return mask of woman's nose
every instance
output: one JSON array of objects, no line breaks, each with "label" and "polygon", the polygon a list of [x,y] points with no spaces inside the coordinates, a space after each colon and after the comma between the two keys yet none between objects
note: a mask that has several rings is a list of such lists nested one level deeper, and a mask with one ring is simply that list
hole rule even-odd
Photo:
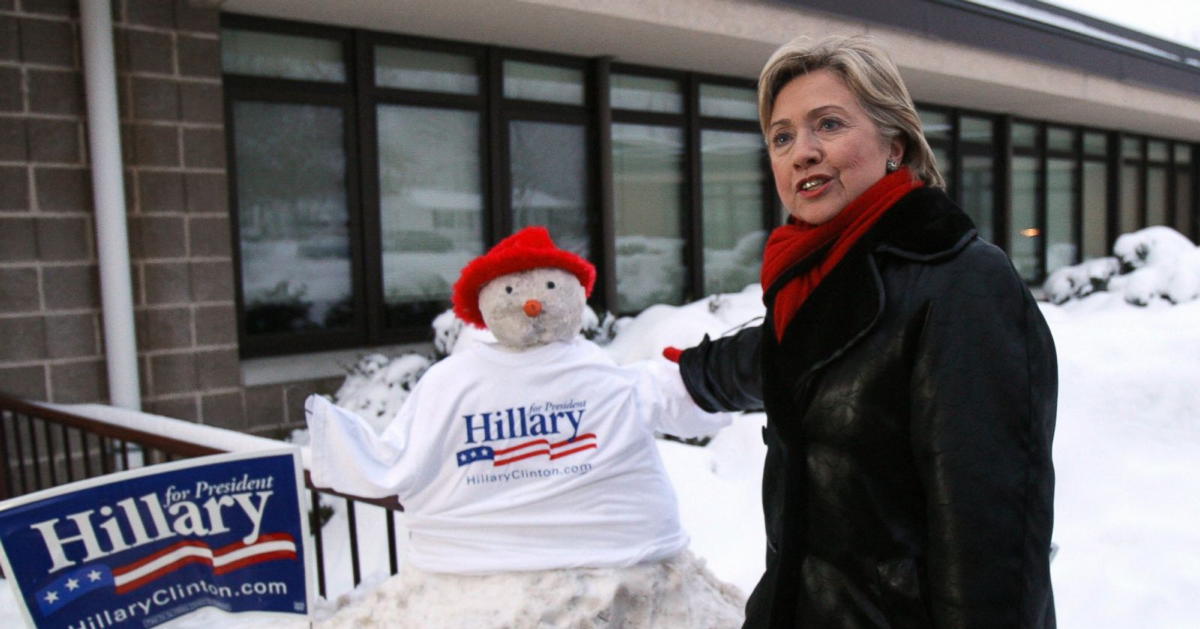
[{"label": "woman's nose", "polygon": [[792,158],[794,166],[806,166],[817,163],[821,160],[823,153],[819,142],[817,139],[806,134],[801,134],[794,142],[792,149]]},{"label": "woman's nose", "polygon": [[540,301],[535,299],[531,299],[526,301],[523,307],[525,314],[529,317],[537,317],[542,311],[542,305]]}]

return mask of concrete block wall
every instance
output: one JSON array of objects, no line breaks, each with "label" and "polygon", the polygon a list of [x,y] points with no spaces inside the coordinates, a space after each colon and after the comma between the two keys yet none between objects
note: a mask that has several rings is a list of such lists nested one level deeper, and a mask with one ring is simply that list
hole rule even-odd
[{"label": "concrete block wall", "polygon": [[[302,403],[307,393],[332,391],[339,378],[243,388],[237,347],[234,274],[222,99],[218,11],[193,6],[185,0],[113,0],[114,38],[143,409],[149,412],[245,431],[272,432],[303,424]],[[68,403],[106,401],[107,393],[87,140],[77,0],[0,0],[0,391],[29,399]]]}]

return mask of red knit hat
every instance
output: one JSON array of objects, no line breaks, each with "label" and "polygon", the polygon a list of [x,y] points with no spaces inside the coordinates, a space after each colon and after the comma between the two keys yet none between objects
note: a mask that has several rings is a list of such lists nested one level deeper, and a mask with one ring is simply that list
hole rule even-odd
[{"label": "red knit hat", "polygon": [[476,258],[465,266],[453,288],[452,299],[455,313],[462,320],[480,328],[486,327],[478,302],[479,293],[486,284],[497,277],[532,269],[549,267],[562,269],[575,275],[584,288],[586,296],[590,296],[595,282],[596,272],[594,266],[584,258],[555,246],[546,228],[541,226],[529,226],[502,240],[486,254]]}]

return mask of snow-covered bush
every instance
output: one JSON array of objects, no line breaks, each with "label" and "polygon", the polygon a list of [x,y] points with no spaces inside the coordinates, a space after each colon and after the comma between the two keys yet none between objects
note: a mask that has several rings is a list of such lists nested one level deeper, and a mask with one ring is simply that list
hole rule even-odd
[{"label": "snow-covered bush", "polygon": [[392,358],[376,353],[364,356],[350,368],[348,376],[334,396],[334,403],[358,414],[368,421],[377,432],[381,432],[399,409],[418,380],[433,363],[428,357],[415,353],[408,353]]},{"label": "snow-covered bush", "polygon": [[1189,239],[1170,227],[1162,226],[1151,226],[1135,232],[1124,234],[1117,238],[1113,248],[1113,253],[1122,263],[1122,272],[1127,272],[1147,266],[1168,266],[1173,264],[1179,256],[1197,248]]},{"label": "snow-covered bush", "polygon": [[1153,226],[1138,231],[1120,235],[1113,247],[1114,256],[1088,260],[1078,265],[1064,267],[1051,274],[1042,287],[1049,301],[1058,305],[1102,291],[1119,293],[1126,302],[1138,306],[1146,306],[1159,299],[1164,299],[1175,305],[1200,298],[1200,250],[1187,238],[1173,229],[1163,226]]},{"label": "snow-covered bush", "polygon": [[1072,298],[1082,298],[1095,292],[1108,290],[1109,281],[1120,271],[1121,263],[1117,257],[1104,257],[1088,260],[1080,264],[1061,268],[1050,275],[1044,285],[1044,290],[1049,300],[1056,305],[1061,304]]}]

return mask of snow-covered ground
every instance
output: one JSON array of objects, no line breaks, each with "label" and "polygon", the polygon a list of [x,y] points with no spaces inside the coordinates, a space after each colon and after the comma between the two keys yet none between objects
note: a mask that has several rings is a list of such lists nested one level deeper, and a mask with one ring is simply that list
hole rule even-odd
[{"label": "snow-covered ground", "polygon": [[[1060,547],[1052,566],[1059,625],[1065,629],[1096,629],[1136,627],[1175,628],[1194,627],[1200,614],[1200,525],[1200,369],[1200,300],[1173,306],[1158,298],[1145,307],[1128,305],[1118,293],[1102,292],[1057,306],[1042,305],[1057,342],[1060,371],[1059,414],[1054,456],[1057,472],[1055,542]],[[762,570],[764,550],[759,494],[764,447],[760,439],[761,413],[742,416],[704,448],[660,440],[660,451],[679,496],[683,524],[692,535],[692,549],[717,576],[749,593]],[[609,350],[621,363],[657,354],[663,345],[691,345],[704,333],[719,335],[762,313],[757,286],[742,293],[715,297],[682,307],[655,306],[634,320],[622,321]],[[363,598],[386,577],[386,553],[365,553],[365,585],[350,594],[349,561],[344,548],[326,548],[333,601],[318,607],[318,616],[328,615],[336,605]],[[283,626],[276,621],[230,616],[208,608],[172,622],[171,627],[201,627],[218,622],[224,626]],[[359,540],[385,539],[383,517],[372,508],[358,509]],[[18,626],[16,606],[6,586],[0,594],[0,627]],[[325,540],[345,539],[346,515],[339,500]]]}]

